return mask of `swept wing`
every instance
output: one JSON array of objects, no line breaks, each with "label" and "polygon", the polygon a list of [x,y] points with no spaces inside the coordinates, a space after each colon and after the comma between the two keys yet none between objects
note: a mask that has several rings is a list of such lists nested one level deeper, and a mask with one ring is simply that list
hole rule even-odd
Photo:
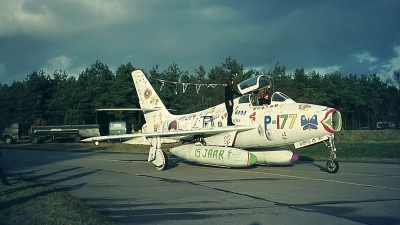
[{"label": "swept wing", "polygon": [[141,137],[151,138],[160,137],[175,137],[192,135],[196,135],[211,136],[213,135],[231,131],[245,131],[257,128],[257,126],[253,125],[245,125],[241,126],[237,126],[217,127],[197,129],[195,130],[182,131],[162,132],[147,133],[133,134],[127,134],[115,135],[103,136],[93,137],[82,140],[82,142],[89,142],[109,140],[131,139]]}]

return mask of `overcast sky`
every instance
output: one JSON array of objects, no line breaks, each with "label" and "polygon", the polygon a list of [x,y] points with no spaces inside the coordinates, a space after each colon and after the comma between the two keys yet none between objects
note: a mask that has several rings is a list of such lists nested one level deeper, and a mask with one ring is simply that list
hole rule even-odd
[{"label": "overcast sky", "polygon": [[10,84],[14,81],[22,81],[31,72],[42,70],[51,75],[56,70],[64,70],[71,76],[76,76],[86,68],[98,60],[107,65],[114,73],[120,65],[130,62],[137,68],[143,69],[147,72],[157,64],[162,72],[175,62],[182,71],[187,70],[191,75],[202,64],[207,71],[216,66],[220,66],[230,55],[246,68],[271,71],[277,62],[286,66],[289,73],[298,68],[304,68],[307,72],[314,70],[322,74],[339,70],[344,75],[352,74],[361,75],[379,74],[384,77],[400,69],[400,0],[257,0],[228,0],[224,1],[212,0],[67,0],[60,1],[50,0],[0,0],[0,84]]}]

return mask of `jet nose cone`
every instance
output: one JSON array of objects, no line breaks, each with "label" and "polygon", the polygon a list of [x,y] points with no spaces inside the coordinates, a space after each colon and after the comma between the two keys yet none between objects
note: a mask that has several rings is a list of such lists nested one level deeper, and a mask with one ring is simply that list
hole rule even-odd
[{"label": "jet nose cone", "polygon": [[290,162],[293,163],[299,160],[297,159],[299,158],[297,154],[293,154],[291,159]]},{"label": "jet nose cone", "polygon": [[331,108],[333,109],[328,110],[325,115],[322,121],[321,122],[325,130],[329,132],[330,133],[334,134],[341,130],[342,124],[342,120],[340,112],[336,109]]}]

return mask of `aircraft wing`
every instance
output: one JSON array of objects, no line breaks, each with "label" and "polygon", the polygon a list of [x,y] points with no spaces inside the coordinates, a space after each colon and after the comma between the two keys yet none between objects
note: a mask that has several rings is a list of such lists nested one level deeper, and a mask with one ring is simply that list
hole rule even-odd
[{"label": "aircraft wing", "polygon": [[238,126],[215,127],[209,128],[205,128],[193,130],[181,131],[158,132],[150,133],[128,134],[114,135],[104,136],[100,136],[83,139],[82,142],[88,142],[108,140],[133,139],[132,138],[144,137],[148,138],[157,137],[176,137],[192,135],[199,135],[210,136],[221,133],[231,131],[245,131],[257,128],[257,126],[253,125],[236,125]]}]

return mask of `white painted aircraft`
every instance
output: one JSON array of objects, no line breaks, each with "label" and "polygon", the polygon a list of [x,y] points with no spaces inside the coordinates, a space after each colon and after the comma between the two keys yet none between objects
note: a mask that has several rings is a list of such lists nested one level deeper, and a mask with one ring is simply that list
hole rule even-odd
[{"label": "white painted aircraft", "polygon": [[81,141],[94,142],[97,146],[99,141],[106,140],[133,139],[144,138],[151,144],[148,161],[154,163],[157,170],[164,170],[168,164],[168,156],[161,150],[162,138],[176,138],[192,143],[183,145],[170,149],[171,153],[188,161],[209,165],[231,167],[246,167],[254,164],[267,165],[290,165],[298,160],[298,156],[290,151],[277,148],[282,146],[294,144],[296,148],[304,147],[318,142],[327,141],[326,145],[330,153],[326,167],[329,173],[335,173],[339,170],[334,142],[334,134],[340,131],[342,123],[340,112],[336,109],[324,106],[305,103],[297,103],[283,93],[279,92],[272,93],[270,105],[259,105],[255,94],[258,90],[268,88],[270,83],[268,78],[264,75],[257,76],[238,84],[238,89],[242,96],[234,99],[234,109],[232,117],[235,126],[227,126],[227,113],[224,103],[215,106],[198,112],[182,115],[174,115],[170,113],[161,100],[142,71],[137,70],[132,72],[132,76],[139,99],[140,105],[146,121],[142,129],[142,133],[93,137]]}]

